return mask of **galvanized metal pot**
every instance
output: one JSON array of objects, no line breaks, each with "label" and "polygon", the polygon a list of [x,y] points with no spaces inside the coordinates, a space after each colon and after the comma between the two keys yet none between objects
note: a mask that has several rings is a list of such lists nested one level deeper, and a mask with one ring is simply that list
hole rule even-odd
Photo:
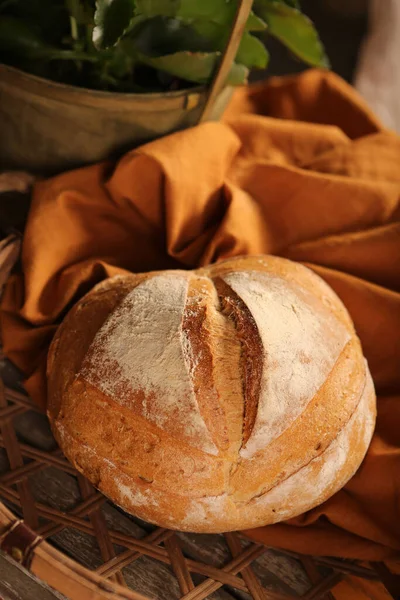
[{"label": "galvanized metal pot", "polygon": [[[80,165],[92,163],[125,151],[142,143],[197,124],[204,108],[208,93],[207,87],[199,87],[175,92],[142,94],[125,94],[88,90],[49,81],[0,64],[0,168],[5,169],[24,169],[32,172],[47,173],[56,172]],[[212,108],[209,119],[219,119],[231,95],[231,88],[224,88],[219,94]]]}]

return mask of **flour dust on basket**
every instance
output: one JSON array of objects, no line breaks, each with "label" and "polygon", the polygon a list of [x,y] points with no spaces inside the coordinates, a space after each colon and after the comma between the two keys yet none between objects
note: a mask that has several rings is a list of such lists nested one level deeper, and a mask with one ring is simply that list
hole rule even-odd
[{"label": "flour dust on basket", "polygon": [[52,344],[48,358],[49,416],[56,439],[70,461],[103,493],[128,512],[164,527],[197,532],[220,532],[254,527],[291,518],[323,502],[347,483],[359,467],[370,443],[375,423],[375,392],[358,337],[345,307],[327,284],[306,267],[274,256],[236,257],[195,271],[164,271],[115,277],[100,284],[74,306],[61,325]]}]

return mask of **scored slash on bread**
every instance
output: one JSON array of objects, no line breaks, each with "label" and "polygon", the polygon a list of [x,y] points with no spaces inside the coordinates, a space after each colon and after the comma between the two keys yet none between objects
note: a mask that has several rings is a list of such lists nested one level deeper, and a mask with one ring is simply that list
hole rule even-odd
[{"label": "scored slash on bread", "polygon": [[348,313],[334,292],[309,269],[284,259],[269,257],[236,257],[196,271],[168,271],[117,277],[98,285],[72,309],[60,327],[50,349],[48,365],[49,395],[49,417],[56,437],[68,458],[102,491],[124,509],[161,526],[203,532],[224,531],[254,527],[292,517],[324,501],[344,485],[360,465],[368,447],[375,422],[375,393],[361,348]]}]

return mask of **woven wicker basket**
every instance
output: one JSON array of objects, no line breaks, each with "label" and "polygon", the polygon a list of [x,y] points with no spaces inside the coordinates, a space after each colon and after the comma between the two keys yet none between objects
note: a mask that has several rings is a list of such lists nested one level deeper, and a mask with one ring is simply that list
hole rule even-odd
[{"label": "woven wicker basket", "polygon": [[[59,592],[73,600],[142,600],[146,599],[165,600],[202,600],[206,598],[217,600],[286,600],[302,598],[306,600],[332,600],[331,590],[349,574],[371,580],[381,580],[397,599],[398,582],[382,564],[363,564],[339,559],[306,557],[265,547],[250,541],[237,533],[221,535],[206,535],[179,533],[156,527],[128,515],[109,501],[67,462],[54,440],[46,418],[21,389],[17,371],[4,357],[0,357],[0,548]],[[0,241],[0,287],[4,284],[18,257],[20,243],[18,235],[12,234]],[[17,186],[19,179],[9,179],[14,187],[22,189],[29,179]],[[2,203],[0,195],[0,220],[5,221]],[[13,207],[21,196],[17,194],[12,201]]]}]

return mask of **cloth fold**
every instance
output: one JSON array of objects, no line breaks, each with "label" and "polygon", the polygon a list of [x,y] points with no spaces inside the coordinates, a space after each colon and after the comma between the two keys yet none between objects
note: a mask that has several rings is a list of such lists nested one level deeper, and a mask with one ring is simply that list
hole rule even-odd
[{"label": "cloth fold", "polygon": [[150,143],[125,155],[117,164],[104,163],[64,174],[36,185],[25,234],[22,257],[23,275],[13,275],[4,292],[1,319],[5,352],[27,376],[26,389],[44,407],[46,402],[44,370],[47,348],[56,327],[73,303],[101,279],[121,272],[194,267],[239,254],[272,253],[305,263],[325,279],[344,301],[355,323],[378,393],[378,421],[371,447],[359,471],[342,491],[319,507],[287,523],[245,532],[263,543],[302,552],[373,560],[400,559],[400,138],[382,127],[350,86],[331,73],[312,70],[299,76],[278,78],[236,92],[222,122],[205,124]]}]

